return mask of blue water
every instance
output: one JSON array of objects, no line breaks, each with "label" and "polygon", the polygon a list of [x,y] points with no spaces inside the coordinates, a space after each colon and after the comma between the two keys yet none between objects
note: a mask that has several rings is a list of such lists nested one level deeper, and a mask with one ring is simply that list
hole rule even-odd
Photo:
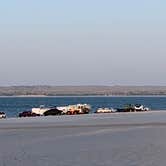
[{"label": "blue water", "polygon": [[40,105],[51,106],[63,106],[71,104],[86,103],[91,105],[92,107],[92,112],[94,112],[97,108],[102,107],[110,107],[117,108],[122,107],[127,104],[142,104],[152,109],[153,110],[166,110],[166,96],[163,97],[1,97],[0,100],[0,111],[2,111],[6,113],[8,117],[15,117],[19,114],[17,113],[24,111],[31,110],[32,107],[39,107]]}]

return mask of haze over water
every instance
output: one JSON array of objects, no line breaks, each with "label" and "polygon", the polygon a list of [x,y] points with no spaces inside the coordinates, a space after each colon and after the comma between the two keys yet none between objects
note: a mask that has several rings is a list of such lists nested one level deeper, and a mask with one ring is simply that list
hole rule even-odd
[{"label": "haze over water", "polygon": [[126,1],[120,0],[115,1],[111,0],[85,0],[83,1],[69,0],[53,1],[34,0],[25,1],[17,0],[11,1],[8,0],[0,2],[0,60],[0,86],[13,85],[166,85],[166,80],[165,73],[166,67],[165,63],[166,45],[166,1],[162,0],[141,0],[137,1],[127,0]]}]

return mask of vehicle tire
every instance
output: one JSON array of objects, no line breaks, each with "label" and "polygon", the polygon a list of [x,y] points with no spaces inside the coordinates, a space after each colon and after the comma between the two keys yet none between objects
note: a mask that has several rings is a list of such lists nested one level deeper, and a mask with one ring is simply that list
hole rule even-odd
[{"label": "vehicle tire", "polygon": [[77,111],[74,111],[73,114],[74,115],[78,114]]}]

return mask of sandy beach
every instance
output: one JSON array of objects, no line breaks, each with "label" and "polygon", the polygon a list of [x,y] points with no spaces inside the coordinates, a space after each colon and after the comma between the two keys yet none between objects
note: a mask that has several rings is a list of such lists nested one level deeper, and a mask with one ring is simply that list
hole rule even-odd
[{"label": "sandy beach", "polygon": [[9,118],[0,120],[0,165],[5,166],[49,166],[93,166],[91,165],[100,166],[161,166],[166,165],[165,157],[166,149],[166,144],[165,140],[166,136],[166,111],[150,111],[152,112],[126,113],[102,114],[76,115],[72,116],[39,117],[27,118]]}]

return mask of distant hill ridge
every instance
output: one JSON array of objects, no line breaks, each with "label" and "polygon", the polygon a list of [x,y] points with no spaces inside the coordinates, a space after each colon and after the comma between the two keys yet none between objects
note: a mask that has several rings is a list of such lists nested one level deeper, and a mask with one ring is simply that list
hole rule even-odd
[{"label": "distant hill ridge", "polygon": [[31,95],[33,96],[37,95],[46,96],[53,96],[76,95],[166,95],[166,86],[8,86],[4,87],[0,87],[0,96],[27,96]]}]

